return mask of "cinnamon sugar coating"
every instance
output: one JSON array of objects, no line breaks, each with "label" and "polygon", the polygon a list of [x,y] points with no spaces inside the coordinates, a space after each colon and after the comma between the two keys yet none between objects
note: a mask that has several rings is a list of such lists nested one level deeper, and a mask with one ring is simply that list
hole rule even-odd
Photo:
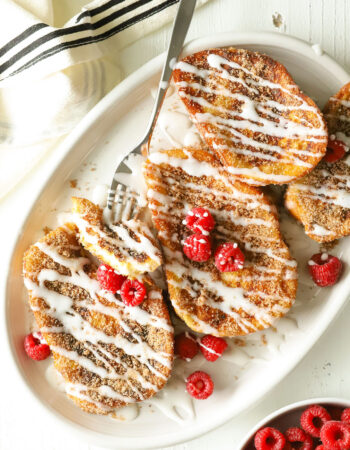
[{"label": "cinnamon sugar coating", "polygon": [[99,206],[86,199],[82,198],[72,197],[73,206],[74,220],[79,230],[79,238],[84,247],[88,250],[95,256],[121,273],[125,275],[129,275],[147,272],[152,272],[160,266],[161,262],[161,253],[157,243],[147,225],[137,220],[119,221],[121,222],[110,224],[105,224],[103,220],[103,211]]},{"label": "cinnamon sugar coating", "polygon": [[[285,205],[292,215],[304,225],[306,234],[316,241],[323,243],[335,240],[350,234],[350,167],[347,153],[342,159],[334,163],[328,163],[324,160],[307,176],[289,185],[285,198]],[[349,146],[350,142],[350,82],[340,89],[338,93],[330,98],[324,109],[324,113],[328,126],[330,138],[340,140]]]},{"label": "cinnamon sugar coating", "polygon": [[73,400],[84,410],[91,413],[107,414],[118,408],[133,402],[138,402],[151,397],[164,386],[170,374],[173,356],[173,332],[168,312],[160,291],[149,276],[143,275],[141,279],[147,290],[147,298],[139,307],[131,308],[125,307],[118,294],[114,295],[100,289],[96,277],[96,267],[87,257],[87,253],[79,243],[75,226],[70,224],[54,230],[28,249],[24,256],[24,279],[29,292],[29,303],[39,327],[52,352],[55,367],[62,375],[66,382],[67,394]]},{"label": "cinnamon sugar coating", "polygon": [[[148,199],[153,219],[164,252],[166,275],[171,302],[176,312],[192,330],[223,336],[234,336],[243,335],[268,327],[277,319],[286,313],[293,303],[296,295],[297,281],[296,263],[291,257],[281,235],[276,211],[261,191],[238,181],[232,183],[219,162],[209,150],[204,148],[185,148],[158,152],[151,155],[144,168],[144,173],[148,187]],[[183,222],[187,214],[194,207],[203,207],[209,209],[217,225],[211,234],[213,252],[211,258],[206,263],[197,263],[186,258],[182,250],[182,243],[191,232]],[[214,250],[222,242],[236,242],[245,255],[245,264],[242,270],[229,273],[220,273],[214,265]]]},{"label": "cinnamon sugar coating", "polygon": [[242,49],[224,48],[202,51],[188,56],[176,65],[173,76],[178,92],[195,124],[208,145],[212,148],[220,160],[234,176],[252,185],[282,184],[305,175],[312,170],[325,154],[327,139],[326,126],[321,114],[315,103],[301,91],[283,65],[263,54]]}]

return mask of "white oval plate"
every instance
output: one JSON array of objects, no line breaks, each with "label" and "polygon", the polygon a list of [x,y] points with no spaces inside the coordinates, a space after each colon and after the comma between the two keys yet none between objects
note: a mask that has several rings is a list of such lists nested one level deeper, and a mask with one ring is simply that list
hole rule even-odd
[{"label": "white oval plate", "polygon": [[[348,296],[349,263],[347,264],[341,280],[333,289],[315,290],[303,268],[309,256],[317,250],[317,245],[304,235],[302,228],[289,219],[283,225],[285,239],[292,244],[292,252],[300,264],[300,288],[297,302],[288,316],[277,323],[277,332],[272,329],[264,333],[257,333],[246,339],[244,347],[238,346],[232,339],[225,357],[214,363],[207,363],[199,356],[184,368],[176,361],[175,372],[186,375],[200,366],[211,374],[215,382],[215,393],[209,400],[192,402],[184,391],[184,383],[172,384],[161,392],[163,396],[173,398],[179,408],[170,410],[177,422],[164,415],[153,405],[144,405],[138,418],[131,422],[121,422],[105,417],[89,415],[81,411],[61,393],[50,386],[43,373],[46,363],[34,363],[25,356],[22,344],[24,335],[28,330],[28,315],[23,284],[21,280],[21,264],[23,252],[40,236],[44,225],[55,225],[57,212],[70,209],[70,195],[85,195],[90,198],[94,184],[108,183],[119,160],[142,137],[152,106],[151,89],[157,85],[163,59],[162,55],[148,63],[119,85],[91,111],[60,147],[61,160],[43,178],[42,187],[21,227],[21,233],[13,248],[5,290],[5,319],[9,347],[18,370],[30,390],[57,422],[97,445],[124,448],[149,448],[174,444],[194,438],[218,426],[257,402],[283,378],[302,358],[325,330],[344,304]],[[233,45],[265,52],[285,65],[301,88],[323,106],[328,97],[349,80],[349,75],[327,55],[318,55],[307,43],[281,34],[265,33],[227,33],[193,41],[185,49],[185,53],[212,47]],[[344,239],[333,253],[340,255],[345,262],[350,263],[350,256]],[[181,408],[186,398],[187,415],[194,406],[193,418],[182,420],[184,412]],[[78,189],[71,188],[69,182],[77,178]]]}]

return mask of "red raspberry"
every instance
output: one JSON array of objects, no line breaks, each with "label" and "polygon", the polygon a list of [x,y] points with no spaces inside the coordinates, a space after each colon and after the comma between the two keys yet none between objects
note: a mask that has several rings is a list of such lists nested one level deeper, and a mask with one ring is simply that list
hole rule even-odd
[{"label": "red raspberry", "polygon": [[329,421],[325,424],[324,424],[321,430],[320,436],[322,443],[327,449],[338,450],[346,450],[350,449],[350,426],[349,424],[337,421]]},{"label": "red raspberry", "polygon": [[175,336],[175,353],[182,359],[186,360],[190,360],[196,356],[199,350],[199,347],[197,342],[193,335],[187,332],[185,332]]},{"label": "red raspberry", "polygon": [[349,423],[350,425],[350,408],[345,408],[347,409],[344,409],[341,415],[341,421],[347,423]]},{"label": "red raspberry", "polygon": [[280,450],[285,449],[286,441],[285,436],[278,430],[269,426],[258,431],[255,436],[254,441],[255,446],[257,450]]},{"label": "red raspberry", "polygon": [[320,253],[312,256],[308,264],[310,274],[316,284],[321,287],[325,287],[334,285],[337,282],[342,270],[342,262],[338,258],[333,256],[326,253]]},{"label": "red raspberry", "polygon": [[207,373],[201,371],[197,371],[188,376],[186,384],[186,388],[189,394],[193,397],[200,400],[208,398],[213,392],[214,384],[211,378]]},{"label": "red raspberry", "polygon": [[126,279],[122,285],[120,290],[120,294],[124,304],[128,306],[132,306],[133,307],[141,304],[144,299],[146,295],[146,289],[143,283],[137,280]]},{"label": "red raspberry", "polygon": [[305,432],[305,431],[297,427],[292,427],[294,428],[289,428],[285,433],[286,438],[289,443],[297,443],[298,445],[297,449],[304,450],[312,450],[313,448],[313,440],[311,436],[306,433]]},{"label": "red raspberry", "polygon": [[319,445],[314,449],[317,450],[326,450],[326,449],[323,445]]},{"label": "red raspberry", "polygon": [[126,277],[122,275],[116,273],[113,268],[105,264],[101,264],[97,271],[97,277],[101,288],[110,292],[115,293],[120,289],[123,283],[126,279]]},{"label": "red raspberry", "polygon": [[245,258],[243,253],[238,247],[236,243],[225,243],[220,245],[217,249],[215,253],[215,264],[217,268],[220,272],[232,272],[240,270],[243,268]]},{"label": "red raspberry", "polygon": [[191,210],[186,217],[184,222],[187,227],[193,231],[201,234],[208,235],[210,231],[214,228],[215,222],[211,214],[208,210],[204,208],[199,207]]},{"label": "red raspberry", "polygon": [[185,241],[183,246],[183,250],[186,256],[191,260],[199,262],[203,262],[208,260],[211,255],[211,243],[209,237],[203,234],[193,234],[188,237]]},{"label": "red raspberry", "polygon": [[32,334],[28,334],[24,339],[24,348],[27,354],[30,358],[34,360],[39,361],[43,360],[50,356],[50,348],[48,344],[43,340],[41,333],[36,333]]},{"label": "red raspberry", "polygon": [[202,353],[206,360],[213,362],[217,360],[222,354],[227,347],[227,343],[224,339],[210,335],[207,335],[201,338],[200,349]]},{"label": "red raspberry", "polygon": [[320,431],[323,425],[327,422],[331,420],[331,416],[325,408],[319,405],[312,405],[303,412],[300,419],[301,426],[305,432],[309,434],[313,437],[320,437]]},{"label": "red raspberry", "polygon": [[331,163],[335,162],[342,158],[345,154],[348,149],[346,145],[341,141],[336,139],[329,139],[328,141],[326,154],[324,158],[326,162]]}]

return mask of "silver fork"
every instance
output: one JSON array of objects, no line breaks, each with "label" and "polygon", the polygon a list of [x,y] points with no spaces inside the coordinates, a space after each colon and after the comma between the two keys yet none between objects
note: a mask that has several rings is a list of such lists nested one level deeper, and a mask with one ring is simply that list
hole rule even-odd
[{"label": "silver fork", "polygon": [[[158,88],[156,99],[146,133],[137,146],[127,154],[117,167],[107,196],[107,204],[104,210],[104,218],[107,223],[120,221],[121,219],[126,220],[132,219],[138,213],[137,202],[138,194],[132,191],[131,188],[122,183],[117,181],[116,175],[121,172],[130,171],[124,161],[132,154],[141,154],[142,147],[148,143],[151,134],[156,120],[158,111],[163,101],[174,66],[182,49],[183,45],[194,11],[196,0],[180,0],[180,2],[174,23],[161,78]],[[115,213],[113,216],[113,205],[116,204]]]}]

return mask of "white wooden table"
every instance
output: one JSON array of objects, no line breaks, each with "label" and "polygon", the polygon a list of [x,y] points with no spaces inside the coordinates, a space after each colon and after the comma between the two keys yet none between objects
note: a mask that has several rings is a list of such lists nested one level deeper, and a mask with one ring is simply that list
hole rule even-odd
[{"label": "white wooden table", "polygon": [[[284,32],[314,43],[318,43],[331,55],[350,72],[350,8],[350,0],[213,0],[196,13],[189,34],[190,39],[210,33],[229,31],[263,30]],[[319,396],[341,396],[350,398],[350,385],[349,381],[350,365],[347,345],[350,341],[350,329],[347,319],[350,315],[350,304],[342,313],[298,367],[258,405],[253,409],[230,421],[220,428],[193,441],[171,448],[175,450],[238,449],[238,442],[249,428],[271,411],[295,400]],[[75,440],[71,435],[53,435],[52,424],[41,415],[37,405],[33,405],[15,373],[6,367],[6,360],[1,367],[0,381],[2,389],[0,411],[0,450],[96,450],[96,448]],[[121,53],[120,59],[126,76],[144,63],[165,49],[169,31],[168,27],[135,43]],[[20,187],[5,200],[5,205],[24,197],[30,184],[33,188],[37,182],[26,179]],[[29,423],[26,417],[30,417],[31,424],[36,416],[34,429]]]}]

